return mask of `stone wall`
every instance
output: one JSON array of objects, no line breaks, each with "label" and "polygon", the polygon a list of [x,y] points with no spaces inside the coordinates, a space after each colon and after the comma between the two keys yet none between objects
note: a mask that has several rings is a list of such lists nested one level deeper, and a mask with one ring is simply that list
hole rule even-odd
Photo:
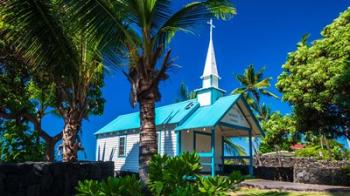
[{"label": "stone wall", "polygon": [[52,196],[59,195],[74,195],[75,191],[75,187],[78,183],[78,181],[86,179],[92,179],[101,180],[114,175],[114,162],[77,162],[71,163],[53,162],[55,163],[47,162],[26,162],[24,163],[0,163],[0,195],[5,196],[25,196],[48,195]]},{"label": "stone wall", "polygon": [[294,166],[294,182],[305,183],[317,184],[338,185],[350,185],[350,176],[344,171],[344,167],[350,166],[350,163],[345,161],[316,161],[318,160],[303,158],[305,159],[298,159]]},{"label": "stone wall", "polygon": [[303,183],[314,184],[339,185],[350,185],[350,176],[345,172],[343,168],[347,166],[350,166],[350,162],[344,161],[323,161],[310,158],[283,157],[283,156],[276,157],[275,155],[271,157],[262,157],[258,160],[254,159],[255,167],[255,173],[256,177],[264,179],[286,181]]}]

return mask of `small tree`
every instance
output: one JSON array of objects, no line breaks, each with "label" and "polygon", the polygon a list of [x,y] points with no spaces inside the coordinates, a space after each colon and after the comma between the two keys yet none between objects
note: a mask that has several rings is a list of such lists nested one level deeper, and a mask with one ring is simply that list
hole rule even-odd
[{"label": "small tree", "polygon": [[290,150],[290,146],[300,141],[298,135],[296,131],[296,126],[294,116],[286,115],[284,116],[276,111],[275,113],[273,113],[268,121],[262,121],[262,127],[265,132],[265,136],[262,140],[260,144],[260,152],[265,153],[275,151],[276,149],[281,150]]}]

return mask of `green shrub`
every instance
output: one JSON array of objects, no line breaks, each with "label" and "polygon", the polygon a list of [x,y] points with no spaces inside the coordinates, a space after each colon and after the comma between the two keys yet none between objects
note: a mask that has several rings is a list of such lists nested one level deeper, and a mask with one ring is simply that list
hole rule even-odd
[{"label": "green shrub", "polygon": [[313,157],[317,159],[324,160],[332,160],[330,159],[339,160],[345,160],[349,159],[349,151],[345,149],[344,149],[342,145],[336,142],[330,142],[330,149],[325,148],[321,148],[321,147],[322,146],[318,145],[307,146],[301,149],[299,149],[295,151],[295,155],[298,157]]},{"label": "green shrub", "polygon": [[87,180],[78,183],[78,187],[75,189],[78,191],[77,196],[135,196],[142,195],[142,188],[140,180],[139,180],[134,176],[126,176],[124,177],[117,177],[119,178],[110,177],[105,180],[100,182],[95,180]]},{"label": "green shrub", "polygon": [[198,172],[200,171],[201,167],[199,161],[199,157],[194,153],[184,153],[180,156],[172,157],[165,155],[163,156],[159,155],[155,155],[152,159],[149,166],[149,179],[150,177],[149,189],[156,195],[163,195],[169,193],[174,190],[180,187],[186,186],[192,183],[187,177],[195,177]]},{"label": "green shrub", "polygon": [[230,177],[219,176],[211,177],[197,175],[201,169],[201,166],[199,162],[199,157],[194,153],[184,153],[180,156],[174,157],[155,155],[150,162],[149,171],[150,180],[149,184],[149,188],[153,194],[158,196],[161,195],[169,196],[178,195],[197,195],[201,196],[214,195],[226,195],[229,190],[235,189],[237,184],[243,180],[243,179],[239,172],[234,172]]},{"label": "green shrub", "polygon": [[[229,176],[214,176],[216,177],[198,175],[201,169],[200,160],[197,154],[193,153],[184,153],[180,156],[172,157],[167,156],[155,155],[152,159],[149,166],[149,182],[148,187],[152,194],[158,196],[185,196],[189,195],[194,196],[206,196],[227,195],[228,190],[233,190],[237,188],[237,184],[243,180],[243,178],[239,172],[234,172]],[[100,182],[93,180],[87,180],[80,182],[76,188],[78,196],[108,196],[112,195],[119,196],[131,196],[143,195],[141,183],[135,176],[126,176],[124,177],[115,178],[109,177],[107,180]]]},{"label": "green shrub", "polygon": [[220,176],[210,177],[212,176],[206,177],[202,177],[199,177],[198,186],[198,190],[203,194],[201,195],[206,195],[210,196],[215,195],[227,195],[227,193],[228,191],[236,188],[234,182],[230,177]]},{"label": "green shrub", "polygon": [[76,186],[77,193],[78,191],[77,196],[95,196],[102,195],[101,189],[101,185],[99,181],[93,180],[85,180],[83,181],[79,181],[77,188]]}]

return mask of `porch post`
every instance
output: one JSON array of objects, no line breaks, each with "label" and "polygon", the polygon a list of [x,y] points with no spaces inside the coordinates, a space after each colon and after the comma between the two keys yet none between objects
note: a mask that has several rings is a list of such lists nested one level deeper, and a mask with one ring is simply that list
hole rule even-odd
[{"label": "porch post", "polygon": [[252,142],[252,129],[249,129],[249,175],[251,175],[252,177],[253,173],[253,157]]},{"label": "porch post", "polygon": [[222,159],[222,164],[221,171],[223,174],[224,170],[224,160],[225,162],[224,154],[225,156],[224,151],[224,147],[225,143],[224,140],[225,142],[224,137],[223,135],[221,138],[222,139],[221,143],[221,147]]},{"label": "porch post", "polygon": [[177,131],[176,134],[176,156],[180,155],[181,153],[181,131]]},{"label": "porch post", "polygon": [[211,135],[211,152],[212,150],[211,154],[212,152],[211,163],[211,175],[214,176],[216,175],[215,166],[216,162],[215,158],[216,159],[215,141],[215,128],[212,128]]}]

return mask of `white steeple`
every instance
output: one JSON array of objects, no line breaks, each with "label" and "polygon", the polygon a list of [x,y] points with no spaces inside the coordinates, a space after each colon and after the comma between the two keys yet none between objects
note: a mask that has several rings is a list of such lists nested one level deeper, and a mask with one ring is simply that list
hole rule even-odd
[{"label": "white steeple", "polygon": [[218,98],[224,95],[225,91],[219,88],[219,82],[220,76],[219,78],[217,67],[214,48],[213,41],[213,28],[215,27],[212,20],[211,19],[208,23],[210,27],[210,37],[208,49],[206,59],[203,75],[201,76],[202,82],[202,88],[197,90],[196,89],[197,95],[197,99],[201,106],[205,106],[213,104]]},{"label": "white steeple", "polygon": [[217,66],[216,62],[215,53],[213,42],[213,28],[216,28],[214,27],[212,19],[208,22],[208,23],[210,27],[210,37],[208,49],[206,59],[203,75],[202,74],[201,78],[203,81],[202,88],[205,88],[214,87],[218,88],[218,81],[220,78],[218,74]]}]

